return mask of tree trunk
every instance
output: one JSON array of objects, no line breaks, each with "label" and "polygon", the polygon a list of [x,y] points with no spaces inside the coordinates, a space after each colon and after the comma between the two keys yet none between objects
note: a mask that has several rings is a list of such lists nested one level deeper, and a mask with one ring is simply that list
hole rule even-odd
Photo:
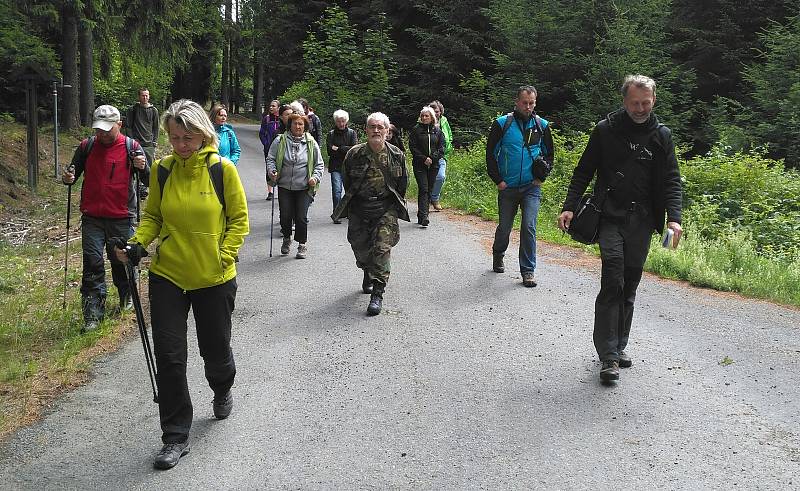
[{"label": "tree trunk", "polygon": [[264,63],[260,60],[254,64],[255,70],[253,78],[254,82],[253,101],[253,107],[252,109],[254,113],[260,113],[262,106],[264,103],[263,97],[264,93]]},{"label": "tree trunk", "polygon": [[91,24],[93,14],[91,6],[91,2],[87,2],[84,12],[86,16],[81,19],[81,27],[78,31],[78,39],[80,50],[80,113],[81,124],[84,126],[91,126],[92,122],[95,103],[95,96],[93,82],[93,68],[94,64],[93,51],[93,34]]},{"label": "tree trunk", "polygon": [[226,106],[230,106],[231,60],[231,34],[232,28],[231,24],[232,14],[232,0],[225,0],[225,17],[223,31],[224,35],[223,48],[221,91],[221,97],[222,101]]},{"label": "tree trunk", "polygon": [[79,95],[80,89],[78,71],[78,24],[77,13],[72,2],[65,2],[62,9],[62,65],[63,83],[72,87],[63,87],[62,127],[66,129],[74,129],[80,125]]}]

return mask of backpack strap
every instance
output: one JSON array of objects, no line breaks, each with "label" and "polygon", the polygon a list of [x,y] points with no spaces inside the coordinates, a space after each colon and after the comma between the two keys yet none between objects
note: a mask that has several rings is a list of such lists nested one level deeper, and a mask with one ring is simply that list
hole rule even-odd
[{"label": "backpack strap", "polygon": [[[159,187],[160,198],[163,198],[163,193],[165,184],[171,172],[174,165],[174,158],[171,156],[167,157],[161,162],[157,164],[157,175]],[[168,167],[166,167],[161,163],[168,163]]]},{"label": "backpack strap", "polygon": [[206,157],[206,164],[211,180],[213,186],[223,210],[223,214],[226,210],[226,205],[224,195],[224,186],[222,158],[218,153],[218,160],[214,165],[209,165],[210,155]]},{"label": "backpack strap", "polygon": [[505,134],[513,122],[514,120],[513,112],[511,112],[506,114],[506,118],[504,122],[498,142],[502,140]]}]

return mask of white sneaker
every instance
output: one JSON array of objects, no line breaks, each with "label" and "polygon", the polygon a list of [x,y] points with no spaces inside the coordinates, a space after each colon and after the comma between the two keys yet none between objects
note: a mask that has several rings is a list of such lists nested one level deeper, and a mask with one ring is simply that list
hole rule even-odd
[{"label": "white sneaker", "polygon": [[300,243],[302,244],[298,244],[298,247],[296,257],[298,259],[304,259],[306,258],[307,250],[307,246],[308,245]]}]

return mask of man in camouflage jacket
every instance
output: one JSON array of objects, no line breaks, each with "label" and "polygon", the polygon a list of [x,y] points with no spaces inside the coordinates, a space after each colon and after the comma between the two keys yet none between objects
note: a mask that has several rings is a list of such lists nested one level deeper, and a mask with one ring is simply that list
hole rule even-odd
[{"label": "man in camouflage jacket", "polygon": [[386,140],[390,123],[387,115],[377,112],[367,118],[367,143],[359,144],[349,150],[342,165],[342,173],[345,196],[334,211],[332,220],[349,217],[347,237],[355,256],[357,266],[364,271],[362,291],[371,295],[367,313],[374,316],[381,312],[383,295],[389,277],[391,248],[399,242],[399,231],[398,218],[410,222],[404,196],[408,185],[408,177],[404,153]]}]

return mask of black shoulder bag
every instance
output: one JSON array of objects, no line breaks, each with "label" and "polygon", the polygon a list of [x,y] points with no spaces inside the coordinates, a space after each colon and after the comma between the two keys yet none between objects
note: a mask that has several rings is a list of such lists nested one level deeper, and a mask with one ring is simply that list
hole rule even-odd
[{"label": "black shoulder bag", "polygon": [[608,186],[602,194],[589,193],[582,196],[575,211],[567,232],[573,240],[585,244],[593,244],[597,242],[601,215],[604,202],[609,192],[613,190],[624,178],[624,174],[618,171],[615,175],[616,178],[614,183]]}]

